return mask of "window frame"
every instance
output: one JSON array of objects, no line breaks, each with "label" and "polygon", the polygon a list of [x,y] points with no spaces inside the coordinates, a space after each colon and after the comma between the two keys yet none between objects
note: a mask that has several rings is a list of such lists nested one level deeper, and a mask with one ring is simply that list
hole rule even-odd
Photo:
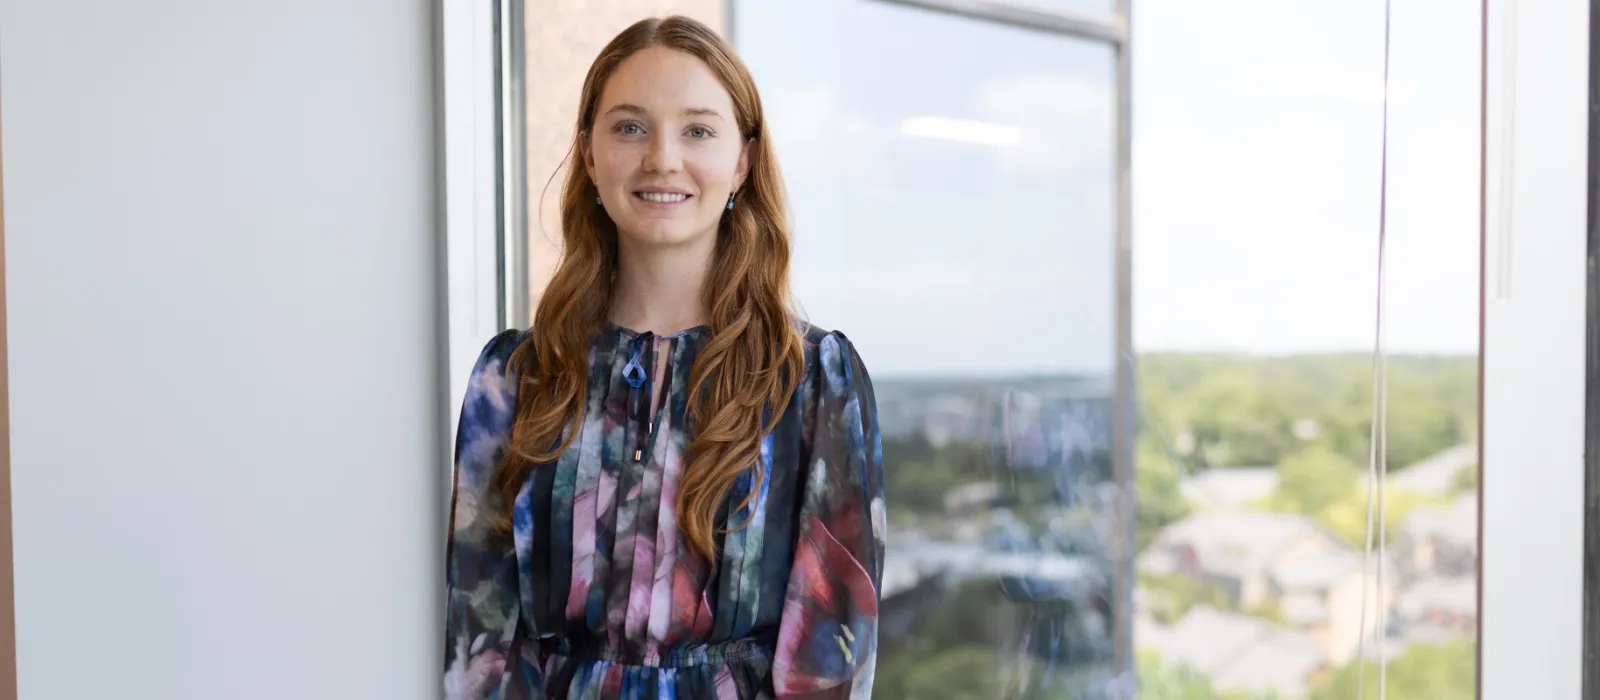
[{"label": "window frame", "polygon": [[1029,4],[990,0],[876,0],[880,2],[909,6],[986,21],[1083,39],[1099,41],[1119,46],[1127,43],[1129,36],[1127,18],[1131,17],[1130,0],[1117,0],[1115,14],[1110,16],[1075,12],[1044,10]]},{"label": "window frame", "polygon": [[1588,139],[1589,1],[1547,0],[1536,3],[1484,0],[1482,199],[1482,325],[1480,423],[1479,697],[1488,700],[1579,697],[1583,675],[1585,374],[1587,150],[1579,145]]},{"label": "window frame", "polygon": [[[443,285],[441,311],[445,333],[439,345],[441,382],[445,395],[440,419],[446,422],[448,433],[443,464],[451,465],[461,403],[472,368],[484,344],[506,325],[505,234],[502,117],[500,60],[504,50],[500,38],[502,2],[459,2],[435,0],[435,124],[440,277]],[[443,471],[445,500],[449,497],[453,469],[447,466]]]},{"label": "window frame", "polygon": [[1582,697],[1586,700],[1600,700],[1600,624],[1600,271],[1596,270],[1595,260],[1600,259],[1600,120],[1595,116],[1600,107],[1600,13],[1593,12],[1592,5],[1589,20],[1588,102],[1590,110],[1588,129],[1587,251],[1588,257],[1585,374],[1585,427],[1584,458],[1585,464],[1583,594],[1583,682]]}]

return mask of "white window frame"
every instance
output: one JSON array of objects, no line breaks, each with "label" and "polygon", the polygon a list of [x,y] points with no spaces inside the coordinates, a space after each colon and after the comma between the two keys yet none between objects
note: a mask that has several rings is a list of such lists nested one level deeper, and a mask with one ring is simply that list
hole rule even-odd
[{"label": "white window frame", "polygon": [[1483,267],[1483,343],[1482,354],[1479,696],[1485,700],[1576,699],[1581,696],[1583,656],[1585,364],[1590,9],[1588,0],[1485,0]]},{"label": "white window frame", "polygon": [[499,3],[436,0],[436,117],[441,239],[440,262],[444,283],[443,306],[445,334],[440,346],[446,412],[440,415],[448,424],[444,477],[448,482],[460,409],[470,372],[485,343],[505,326],[501,245],[500,106],[498,99],[496,15]]}]

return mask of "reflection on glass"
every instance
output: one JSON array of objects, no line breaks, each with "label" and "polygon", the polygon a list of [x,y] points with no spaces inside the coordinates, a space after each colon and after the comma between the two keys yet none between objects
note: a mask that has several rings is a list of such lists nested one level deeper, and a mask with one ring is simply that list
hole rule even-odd
[{"label": "reflection on glass", "polygon": [[795,293],[814,322],[848,332],[873,368],[882,427],[890,523],[876,696],[887,698],[1092,697],[1114,677],[1114,582],[1108,545],[1118,530],[1110,481],[1114,306],[1114,48],[891,4],[821,0],[802,3],[741,2],[734,13],[738,45],[762,89],[795,210]]},{"label": "reflection on glass", "polygon": [[[1356,697],[1363,662],[1387,661],[1388,697],[1463,700],[1475,697],[1478,260],[1478,7],[1434,0],[1395,4],[1391,128],[1388,302],[1389,386],[1386,514],[1378,530],[1385,556],[1365,552],[1377,269],[1377,214],[1382,94],[1383,4],[1369,1],[1292,8],[1270,0],[1147,0],[1135,4],[1134,314],[1140,425],[1135,461],[1139,493],[1136,632],[1142,688],[1152,697],[1267,697],[1343,700]],[[1379,673],[1366,668],[1367,697],[1375,697]]]}]

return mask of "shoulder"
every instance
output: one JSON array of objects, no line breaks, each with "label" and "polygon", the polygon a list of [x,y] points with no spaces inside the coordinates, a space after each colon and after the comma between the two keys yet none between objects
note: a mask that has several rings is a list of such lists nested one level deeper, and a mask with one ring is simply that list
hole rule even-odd
[{"label": "shoulder", "polygon": [[841,330],[830,330],[807,324],[802,327],[809,379],[826,392],[871,391],[871,380],[858,348]]},{"label": "shoulder", "polygon": [[518,329],[508,329],[497,334],[488,341],[482,349],[472,371],[472,383],[477,386],[480,382],[493,383],[497,378],[502,379],[510,378],[513,374],[511,367],[513,356],[520,347],[529,339],[530,332]]},{"label": "shoulder", "polygon": [[472,428],[479,428],[487,432],[497,432],[501,425],[509,422],[515,412],[517,381],[511,367],[516,350],[527,341],[529,334],[525,331],[510,329],[497,334],[486,343],[474,365],[463,398],[461,424],[464,433],[474,432]]}]

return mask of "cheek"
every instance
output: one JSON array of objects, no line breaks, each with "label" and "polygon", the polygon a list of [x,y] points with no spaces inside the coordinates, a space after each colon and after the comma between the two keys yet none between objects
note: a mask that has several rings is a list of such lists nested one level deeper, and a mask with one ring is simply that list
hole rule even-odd
[{"label": "cheek", "polygon": [[630,163],[637,163],[637,159],[630,160],[628,155],[621,148],[595,149],[593,156],[593,177],[605,187],[617,187],[626,185],[633,169]]},{"label": "cheek", "polygon": [[732,191],[737,167],[737,150],[730,153],[707,153],[695,159],[692,170],[698,185],[708,200],[719,194],[724,198]]}]

